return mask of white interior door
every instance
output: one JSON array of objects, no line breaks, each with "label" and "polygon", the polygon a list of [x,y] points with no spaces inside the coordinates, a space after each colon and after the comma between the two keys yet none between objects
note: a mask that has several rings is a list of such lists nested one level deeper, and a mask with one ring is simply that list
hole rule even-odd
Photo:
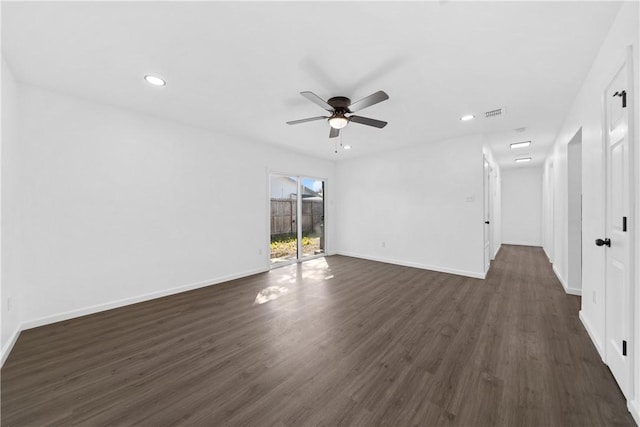
[{"label": "white interior door", "polygon": [[606,237],[595,242],[605,250],[606,281],[605,285],[606,311],[606,330],[605,359],[625,396],[629,397],[631,382],[631,363],[627,347],[632,331],[632,304],[630,267],[631,255],[631,242],[628,219],[632,218],[630,210],[631,158],[629,151],[629,122],[631,115],[632,102],[629,98],[632,91],[629,83],[631,74],[627,63],[619,71],[606,89],[605,104],[606,208],[605,216],[606,226]]},{"label": "white interior door", "polygon": [[492,218],[493,222],[490,226],[491,235],[490,238],[490,259],[491,261],[495,260],[496,252],[499,245],[499,239],[497,235],[498,231],[497,227],[499,223],[497,220],[501,215],[499,203],[499,197],[497,191],[499,184],[497,169],[492,169],[491,176],[491,186],[490,190],[491,194],[490,218]]},{"label": "white interior door", "polygon": [[484,162],[484,203],[484,268],[485,274],[489,270],[491,258],[490,249],[491,232],[490,217],[490,205],[491,201],[490,194],[490,180],[491,170],[488,162],[485,157]]}]

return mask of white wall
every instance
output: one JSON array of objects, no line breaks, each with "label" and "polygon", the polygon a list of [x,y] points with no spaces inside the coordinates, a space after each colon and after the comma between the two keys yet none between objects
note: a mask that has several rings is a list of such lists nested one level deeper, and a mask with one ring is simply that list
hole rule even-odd
[{"label": "white wall", "polygon": [[446,140],[359,159],[339,162],[336,167],[336,175],[339,188],[336,197],[336,215],[339,219],[336,250],[341,254],[483,278],[483,168],[482,139],[476,136]]},{"label": "white wall", "polygon": [[[557,136],[553,150],[545,165],[545,175],[553,182],[548,182],[544,191],[545,205],[551,203],[551,184],[553,188],[555,205],[553,217],[545,216],[545,236],[549,236],[552,223],[555,230],[553,240],[545,238],[545,248],[553,253],[554,269],[560,280],[566,282],[568,277],[567,146],[578,130],[582,127],[582,154],[583,224],[582,305],[580,317],[601,356],[604,342],[605,324],[604,251],[593,244],[595,239],[603,236],[605,220],[603,140],[602,109],[602,94],[606,86],[625,60],[628,46],[633,46],[634,89],[631,97],[634,101],[636,126],[640,125],[637,112],[640,111],[638,47],[640,13],[637,2],[624,2],[610,30]],[[632,354],[635,371],[635,391],[629,407],[636,420],[640,424],[640,326],[640,279],[636,252],[634,288],[635,314],[635,350]],[[637,184],[640,165],[638,134],[637,127],[631,144],[635,154],[635,181]],[[640,250],[640,227],[635,227],[635,246]],[[640,194],[636,188],[636,207],[640,201]],[[636,224],[640,224],[640,215],[636,209]]]},{"label": "white wall", "polygon": [[245,142],[237,138],[221,135],[31,87],[20,85],[19,124],[21,138],[12,163],[21,173],[14,187],[21,216],[22,242],[8,240],[7,245],[18,250],[15,256],[26,261],[20,276],[24,303],[22,317],[23,327],[30,327],[132,302],[250,274],[268,269],[269,236],[268,175],[270,170],[327,178],[328,213],[327,248],[331,254],[334,163],[299,155],[264,144]]},{"label": "white wall", "polygon": [[270,198],[286,198],[288,199],[297,194],[297,181],[287,176],[279,176],[275,175],[271,177],[270,184]]},{"label": "white wall", "polygon": [[10,242],[20,243],[20,231],[17,225],[19,214],[15,201],[18,196],[15,184],[19,171],[15,159],[15,151],[18,145],[17,134],[17,86],[10,68],[2,58],[2,128],[1,136],[2,140],[0,153],[1,163],[1,206],[0,212],[1,218],[0,258],[1,302],[0,308],[1,316],[1,357],[2,361],[18,336],[20,323],[21,297],[18,272],[19,260]]},{"label": "white wall", "polygon": [[521,168],[511,168],[502,170],[502,239],[504,244],[508,244],[532,246],[541,246],[542,226],[542,167],[523,167]]}]

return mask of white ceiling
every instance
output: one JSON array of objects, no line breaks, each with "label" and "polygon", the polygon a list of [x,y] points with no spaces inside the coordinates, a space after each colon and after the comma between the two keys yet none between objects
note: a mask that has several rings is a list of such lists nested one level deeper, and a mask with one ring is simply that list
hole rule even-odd
[{"label": "white ceiling", "polygon": [[[486,133],[503,168],[515,165],[508,143],[532,139],[532,147],[521,151],[532,154],[535,164],[542,162],[618,10],[621,3],[584,1],[558,2],[42,2],[2,2],[2,53],[19,81],[174,120],[258,143],[274,144],[319,157],[339,160],[462,135]],[[311,90],[324,99],[342,94],[355,101],[379,90],[387,91],[391,99],[362,111],[358,114],[390,122],[381,130],[353,123],[342,131],[342,143],[354,149],[333,154],[334,143],[328,139],[329,127],[323,120],[288,127],[287,120],[323,115],[324,110],[299,95],[300,91]],[[153,72],[167,79],[168,86],[158,89],[147,85],[142,76]],[[482,112],[505,106],[505,116],[486,120]],[[472,122],[461,122],[458,117],[469,112],[477,116]]]}]

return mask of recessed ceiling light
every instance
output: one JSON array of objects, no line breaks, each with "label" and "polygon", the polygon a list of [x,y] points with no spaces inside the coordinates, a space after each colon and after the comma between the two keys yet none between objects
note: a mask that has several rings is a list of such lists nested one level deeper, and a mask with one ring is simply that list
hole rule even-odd
[{"label": "recessed ceiling light", "polygon": [[343,148],[346,150],[350,150],[352,147],[349,145],[345,145]]},{"label": "recessed ceiling light", "polygon": [[460,118],[461,121],[468,121],[474,119],[475,116],[470,114],[469,115],[465,115]]},{"label": "recessed ceiling light", "polygon": [[151,75],[145,75],[144,78],[149,84],[160,87],[166,85],[166,81],[163,79],[159,77]]},{"label": "recessed ceiling light", "polygon": [[525,141],[521,142],[515,143],[510,144],[510,148],[513,149],[528,147],[531,143],[531,141]]},{"label": "recessed ceiling light", "polygon": [[531,156],[526,158],[521,158],[515,159],[515,162],[518,163],[528,162],[532,160]]}]

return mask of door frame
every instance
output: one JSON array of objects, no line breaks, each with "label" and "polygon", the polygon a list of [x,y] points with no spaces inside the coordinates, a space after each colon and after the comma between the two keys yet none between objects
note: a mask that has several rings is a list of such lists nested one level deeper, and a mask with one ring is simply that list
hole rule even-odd
[{"label": "door frame", "polygon": [[[327,249],[329,241],[327,230],[327,212],[326,193],[329,179],[307,174],[282,172],[282,171],[267,168],[266,180],[267,184],[266,205],[266,248],[265,252],[266,256],[265,260],[270,269],[302,262],[312,259],[320,258],[327,255]],[[324,238],[324,253],[302,257],[302,245],[301,238],[297,238],[297,256],[293,259],[272,265],[270,256],[271,252],[270,248],[271,238],[271,177],[275,175],[282,176],[297,177],[296,236],[302,236],[302,221],[301,184],[302,177],[314,180],[320,180],[324,182],[323,189],[323,212],[324,218],[323,222],[324,226],[323,230]]]},{"label": "door frame", "polygon": [[554,264],[555,244],[555,173],[554,162],[550,161],[547,170],[547,190],[549,195],[547,198],[547,213],[546,217],[548,221],[547,227],[548,229],[548,240],[546,243],[546,252],[550,263]]},{"label": "door frame", "polygon": [[[626,66],[626,90],[630,96],[627,102],[628,114],[627,132],[628,146],[629,188],[627,188],[629,209],[628,263],[627,279],[629,284],[628,306],[628,312],[625,318],[628,342],[627,350],[628,354],[629,372],[627,390],[621,390],[629,401],[634,398],[636,363],[638,355],[634,354],[637,347],[635,341],[636,333],[635,322],[635,308],[636,290],[634,285],[635,271],[636,267],[634,262],[636,250],[635,245],[635,237],[636,231],[634,222],[636,206],[634,178],[635,168],[634,160],[635,152],[634,142],[635,134],[634,87],[633,50],[629,45],[625,50],[624,57],[613,70],[608,78],[607,85],[602,91],[602,98],[601,102],[602,108],[601,116],[602,120],[602,163],[604,182],[602,189],[602,197],[604,209],[604,226],[605,234],[608,234],[609,212],[608,201],[609,173],[608,145],[608,127],[607,90],[609,85],[621,70]],[[609,362],[608,347],[608,327],[607,300],[608,296],[607,277],[607,262],[608,254],[603,252],[604,262],[604,323],[603,360],[608,366]]]},{"label": "door frame", "polygon": [[[576,295],[581,295],[582,285],[583,243],[583,228],[584,228],[582,200],[582,171],[583,167],[582,150],[583,139],[582,134],[583,127],[579,126],[567,145],[567,232],[567,273],[567,292]],[[578,174],[572,174],[575,163],[575,158],[572,153],[572,147],[579,146],[579,160],[578,165],[580,170]],[[575,228],[571,222],[576,219],[570,215],[578,210],[580,222],[579,228]],[[576,265],[577,260],[571,257],[572,251],[577,251],[579,255],[579,263]],[[579,178],[579,189],[572,185],[572,178]],[[574,191],[578,191],[577,196]],[[576,199],[579,199],[576,205]]]},{"label": "door frame", "polygon": [[492,226],[491,222],[493,218],[491,204],[492,204],[491,189],[491,181],[492,169],[491,164],[485,155],[483,155],[483,249],[483,264],[484,274],[486,275],[490,268],[492,257]]},{"label": "door frame", "polygon": [[[494,261],[501,244],[498,237],[498,223],[501,227],[501,207],[497,204],[502,201],[498,194],[498,190],[500,181],[498,175],[498,166],[492,169],[491,180],[491,197],[490,216],[493,222],[491,229],[490,257],[491,261]],[[500,217],[500,220],[495,219]]]}]

